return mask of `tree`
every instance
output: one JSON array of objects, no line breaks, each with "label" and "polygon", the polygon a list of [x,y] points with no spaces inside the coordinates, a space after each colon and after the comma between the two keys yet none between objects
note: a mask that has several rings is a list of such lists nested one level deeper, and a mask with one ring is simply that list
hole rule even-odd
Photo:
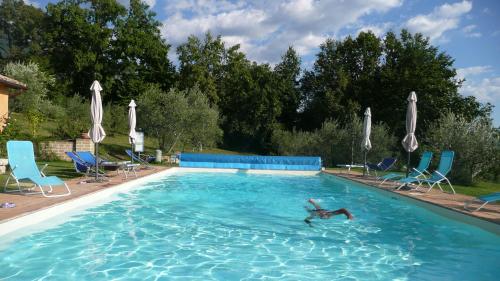
[{"label": "tree", "polygon": [[283,55],[280,63],[275,66],[274,71],[277,75],[278,79],[281,80],[279,84],[280,88],[280,101],[282,109],[281,113],[278,119],[286,128],[291,129],[297,126],[300,97],[299,86],[299,78],[301,70],[301,59],[293,48],[294,47],[289,47],[285,54]]},{"label": "tree", "polygon": [[281,112],[281,107],[279,98],[280,94],[278,85],[279,81],[276,75],[267,64],[259,65],[248,61],[243,53],[239,51],[239,46],[234,46],[228,50],[227,61],[225,68],[225,78],[223,82],[220,94],[221,94],[220,108],[223,115],[223,120],[222,125],[224,132],[225,144],[245,150],[252,150],[261,152],[265,152],[269,151],[272,132],[277,124],[277,119]]},{"label": "tree", "polygon": [[166,91],[172,87],[175,71],[174,67],[168,58],[168,52],[170,47],[161,36],[159,28],[162,24],[155,19],[156,14],[150,10],[148,5],[139,0],[131,0],[128,10],[128,15],[124,18],[119,18],[114,29],[114,37],[111,41],[111,51],[113,59],[113,77],[112,100],[128,100],[133,97],[137,96],[144,91],[149,83],[154,83],[160,85],[162,89]]},{"label": "tree", "polygon": [[324,121],[331,118],[338,119],[350,112],[343,106],[345,94],[344,94],[348,81],[347,76],[339,59],[340,58],[338,50],[340,43],[331,39],[327,39],[324,43],[320,45],[320,49],[312,71],[306,71],[301,81],[302,103],[303,111],[301,115],[301,127],[308,130],[319,128]]},{"label": "tree", "polygon": [[451,173],[451,177],[455,182],[469,185],[473,183],[475,179],[483,173],[498,165],[499,158],[500,138],[495,128],[492,127],[491,120],[480,117],[470,121],[461,116],[451,112],[447,112],[429,126],[426,141],[430,149],[437,154],[443,150],[449,149],[455,151],[455,157]]},{"label": "tree", "polygon": [[222,131],[219,126],[219,113],[216,106],[211,106],[207,96],[201,92],[199,88],[196,86],[187,90],[186,96],[189,106],[187,121],[189,123],[188,128],[189,142],[193,148],[196,148],[202,152],[204,147],[214,147],[220,140],[222,136]]},{"label": "tree", "polygon": [[112,66],[117,58],[112,55],[111,45],[115,34],[114,28],[118,23],[118,19],[126,14],[126,9],[115,0],[65,0],[55,4],[49,3],[47,9],[46,29],[44,42],[49,58],[51,68],[56,75],[59,85],[58,89],[62,94],[71,96],[76,93],[86,97],[90,94],[89,88],[93,80],[99,80],[104,88],[103,95],[106,100],[113,85],[114,74]]},{"label": "tree", "polygon": [[31,63],[9,63],[5,66],[4,71],[7,75],[19,81],[24,83],[28,86],[28,90],[14,100],[12,104],[12,110],[23,113],[27,116],[30,127],[30,136],[36,139],[40,125],[46,117],[46,109],[50,103],[46,98],[48,92],[48,88],[54,84],[54,78],[41,70],[37,64],[29,62]]},{"label": "tree", "polygon": [[4,65],[9,62],[25,61],[37,59],[41,58],[41,42],[44,13],[39,9],[31,5],[27,5],[21,0],[3,0],[0,4],[0,66]]},{"label": "tree", "polygon": [[208,98],[196,88],[183,91],[173,88],[167,92],[162,91],[157,85],[152,85],[138,98],[138,126],[144,129],[146,133],[153,135],[157,138],[159,147],[169,153],[178,145],[183,146],[190,143],[202,149],[203,145],[210,145],[214,144],[219,136],[220,129],[217,127],[218,121],[218,114],[217,110],[208,104]]},{"label": "tree", "polygon": [[188,38],[187,42],[181,45],[177,49],[177,53],[179,57],[179,73],[180,77],[179,82],[180,89],[187,89],[198,85],[201,91],[207,94],[209,100],[212,105],[218,105],[220,99],[219,92],[223,77],[223,67],[226,55],[224,43],[219,35],[215,39],[210,32],[206,32],[203,41],[193,35]]}]

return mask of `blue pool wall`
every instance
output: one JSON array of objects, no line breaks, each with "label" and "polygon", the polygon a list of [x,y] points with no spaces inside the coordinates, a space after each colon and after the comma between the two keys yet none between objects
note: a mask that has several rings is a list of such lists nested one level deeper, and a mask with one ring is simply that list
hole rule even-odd
[{"label": "blue pool wall", "polygon": [[189,153],[181,153],[180,158],[180,167],[201,168],[216,168],[239,169],[273,170],[286,170],[309,171],[317,171],[321,170],[321,158],[313,156],[251,156],[235,155],[213,154]]}]

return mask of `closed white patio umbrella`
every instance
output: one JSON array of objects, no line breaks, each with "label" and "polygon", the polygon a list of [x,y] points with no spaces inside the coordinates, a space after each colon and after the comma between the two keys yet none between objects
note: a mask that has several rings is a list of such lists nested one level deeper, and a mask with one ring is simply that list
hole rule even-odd
[{"label": "closed white patio umbrella", "polygon": [[363,174],[365,174],[367,169],[367,153],[372,147],[370,139],[371,129],[371,111],[369,107],[365,110],[364,116],[363,129],[363,136],[362,140],[361,147],[364,152],[364,169]]},{"label": "closed white patio umbrella", "polygon": [[[133,146],[137,137],[136,130],[135,132],[136,122],[136,114],[135,109],[136,105],[134,100],[130,100],[132,101],[129,104],[129,110],[128,114],[129,124],[129,143],[130,143],[132,147],[131,148],[132,154],[133,152]],[[133,158],[131,155],[131,161],[133,164]]]},{"label": "closed white patio umbrella", "polygon": [[92,126],[89,133],[90,136],[95,145],[96,161],[95,176],[95,180],[98,181],[98,158],[99,160],[98,153],[98,144],[103,141],[106,135],[104,130],[101,124],[102,120],[103,113],[101,95],[102,88],[98,81],[94,81],[90,88],[92,92],[91,111]]},{"label": "closed white patio umbrella", "polygon": [[418,147],[418,143],[415,134],[417,118],[417,108],[416,106],[417,98],[416,94],[413,90],[407,98],[408,104],[406,118],[406,131],[407,133],[402,141],[402,144],[405,150],[407,151],[408,155],[407,170],[406,175],[408,178],[410,164],[410,160],[411,152],[415,151]]}]

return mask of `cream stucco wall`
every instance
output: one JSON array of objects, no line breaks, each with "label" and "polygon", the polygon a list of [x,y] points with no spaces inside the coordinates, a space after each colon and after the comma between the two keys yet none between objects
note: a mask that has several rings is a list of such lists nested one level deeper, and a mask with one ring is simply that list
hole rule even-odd
[{"label": "cream stucco wall", "polygon": [[6,87],[0,84],[0,132],[2,131],[4,127],[5,117],[9,116],[8,115],[8,101],[9,97],[7,92],[8,90]]}]

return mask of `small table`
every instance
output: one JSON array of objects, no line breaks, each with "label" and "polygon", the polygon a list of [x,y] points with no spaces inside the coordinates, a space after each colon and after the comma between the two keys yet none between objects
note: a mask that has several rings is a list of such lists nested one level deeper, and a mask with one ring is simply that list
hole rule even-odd
[{"label": "small table", "polygon": [[354,164],[338,164],[337,167],[341,167],[349,169],[348,170],[348,175],[350,172],[351,168],[364,168],[365,166],[366,165]]},{"label": "small table", "polygon": [[105,161],[100,163],[100,166],[102,166],[104,170],[111,171],[117,171],[118,175],[121,171],[122,172],[127,180],[128,177],[128,173],[133,172],[135,177],[137,177],[136,168],[141,165],[139,164],[134,164],[129,161],[126,161],[114,162]]}]

